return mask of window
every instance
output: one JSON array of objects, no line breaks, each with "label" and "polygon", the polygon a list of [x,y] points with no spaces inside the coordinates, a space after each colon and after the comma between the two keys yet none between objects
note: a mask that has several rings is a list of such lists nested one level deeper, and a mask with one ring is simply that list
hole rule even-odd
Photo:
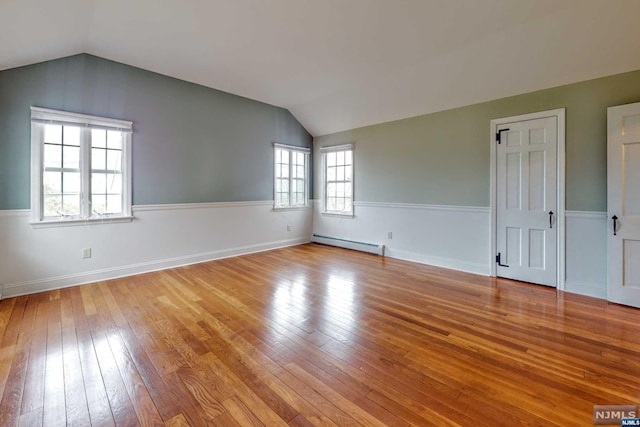
[{"label": "window", "polygon": [[274,144],[275,174],[275,181],[274,185],[275,191],[275,208],[283,208],[302,207],[307,206],[308,198],[308,177],[309,149],[279,144]]},{"label": "window", "polygon": [[31,107],[32,160],[32,223],[80,222],[84,221],[131,218],[131,190],[130,155],[132,122]]},{"label": "window", "polygon": [[320,148],[323,157],[324,179],[324,212],[328,213],[344,215],[353,215],[353,144],[346,145]]}]

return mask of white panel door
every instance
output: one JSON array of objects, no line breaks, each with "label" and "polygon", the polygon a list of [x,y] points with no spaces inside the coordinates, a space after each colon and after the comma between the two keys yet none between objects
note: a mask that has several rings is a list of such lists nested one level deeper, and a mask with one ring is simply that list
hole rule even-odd
[{"label": "white panel door", "polygon": [[496,221],[497,276],[555,287],[557,279],[557,145],[558,126],[556,117],[545,118],[501,124],[498,128],[500,142],[497,147],[496,156],[497,175],[496,180]]},{"label": "white panel door", "polygon": [[608,108],[608,214],[609,218],[608,239],[608,300],[631,306],[640,307],[640,103],[626,105]]}]

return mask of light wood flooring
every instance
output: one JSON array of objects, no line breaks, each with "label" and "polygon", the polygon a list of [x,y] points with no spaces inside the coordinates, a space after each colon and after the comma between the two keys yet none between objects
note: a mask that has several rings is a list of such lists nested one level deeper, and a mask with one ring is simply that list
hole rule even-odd
[{"label": "light wood flooring", "polygon": [[310,244],[0,301],[0,426],[133,426],[137,425],[192,426],[305,426],[310,425],[369,426],[441,426],[592,425],[593,404],[638,404],[640,393],[640,310],[537,286],[473,275],[339,249]]}]

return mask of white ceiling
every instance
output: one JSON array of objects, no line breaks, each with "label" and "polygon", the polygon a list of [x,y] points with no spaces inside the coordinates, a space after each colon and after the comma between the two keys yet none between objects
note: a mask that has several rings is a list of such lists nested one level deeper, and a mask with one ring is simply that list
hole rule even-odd
[{"label": "white ceiling", "polygon": [[394,120],[603,76],[640,69],[640,0],[172,0],[0,0],[0,70],[84,52],[287,108],[315,136],[376,123]]}]

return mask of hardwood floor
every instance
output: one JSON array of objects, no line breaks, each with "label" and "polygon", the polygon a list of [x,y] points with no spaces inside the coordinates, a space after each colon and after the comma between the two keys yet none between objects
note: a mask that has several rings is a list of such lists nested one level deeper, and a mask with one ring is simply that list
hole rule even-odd
[{"label": "hardwood floor", "polygon": [[640,394],[640,310],[537,286],[495,279],[317,245],[300,246],[0,301],[0,425],[49,426],[67,425],[264,426],[338,425],[342,426],[471,425],[593,425],[593,404],[638,404]]}]

